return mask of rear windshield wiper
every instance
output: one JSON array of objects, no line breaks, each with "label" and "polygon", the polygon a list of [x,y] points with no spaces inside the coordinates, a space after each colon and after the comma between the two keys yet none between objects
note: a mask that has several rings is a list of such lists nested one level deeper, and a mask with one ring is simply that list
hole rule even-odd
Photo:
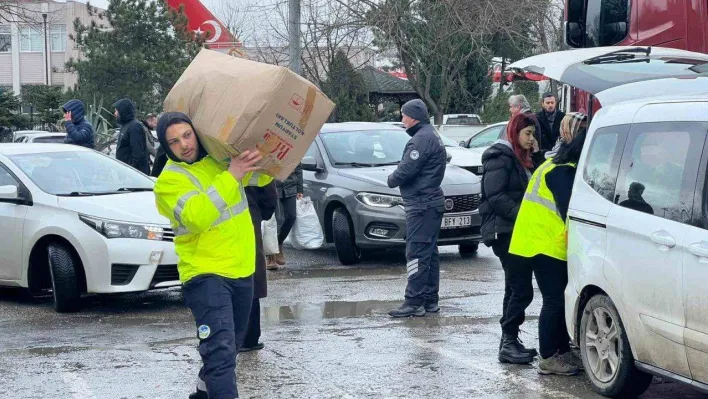
[{"label": "rear windshield wiper", "polygon": [[153,188],[139,187],[124,187],[116,190],[116,191],[121,192],[144,192],[153,191]]},{"label": "rear windshield wiper", "polygon": [[584,62],[586,65],[590,65],[606,63],[638,62],[648,62],[648,60],[642,59],[635,59],[637,53],[641,53],[648,57],[651,53],[651,47],[638,47],[636,48],[624,49],[602,55],[589,59]]}]

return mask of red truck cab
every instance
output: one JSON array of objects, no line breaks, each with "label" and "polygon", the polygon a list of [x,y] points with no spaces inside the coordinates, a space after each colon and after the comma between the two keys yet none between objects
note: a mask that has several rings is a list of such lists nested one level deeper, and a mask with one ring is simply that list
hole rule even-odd
[{"label": "red truck cab", "polygon": [[[583,48],[610,46],[658,46],[708,53],[708,0],[566,0],[565,9],[565,40],[570,47]],[[588,93],[573,89],[570,100],[570,109],[593,113],[601,105],[595,101],[592,108],[588,110]]]}]

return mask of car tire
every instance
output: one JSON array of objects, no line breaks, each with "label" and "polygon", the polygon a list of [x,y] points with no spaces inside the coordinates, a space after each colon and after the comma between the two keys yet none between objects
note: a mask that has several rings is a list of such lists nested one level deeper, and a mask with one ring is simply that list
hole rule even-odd
[{"label": "car tire", "polygon": [[467,244],[460,244],[459,247],[459,252],[461,257],[464,258],[469,258],[473,257],[477,254],[479,247],[479,243],[469,243]]},{"label": "car tire", "polygon": [[75,260],[71,251],[65,244],[59,243],[51,243],[48,247],[49,264],[54,305],[55,310],[60,313],[75,312],[80,309],[81,297]]},{"label": "car tire", "polygon": [[344,265],[351,265],[361,262],[363,255],[363,251],[356,245],[353,225],[350,217],[347,211],[342,208],[338,208],[333,212],[332,221],[332,225],[333,239],[337,255],[340,262]]},{"label": "car tire", "polygon": [[587,375],[595,391],[604,396],[616,398],[633,398],[644,392],[652,382],[652,376],[643,372],[636,368],[628,338],[616,307],[608,296],[601,294],[591,298],[586,305],[582,315],[580,329],[580,348],[584,367]]}]

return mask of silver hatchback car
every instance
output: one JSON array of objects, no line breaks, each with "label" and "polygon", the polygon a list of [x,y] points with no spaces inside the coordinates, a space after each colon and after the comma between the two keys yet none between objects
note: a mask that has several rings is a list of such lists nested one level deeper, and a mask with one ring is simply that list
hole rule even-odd
[{"label": "silver hatchback car", "polygon": [[[395,170],[410,137],[402,129],[385,124],[356,122],[352,123],[326,124],[307,152],[302,162],[304,173],[304,195],[311,197],[318,214],[327,242],[334,243],[340,262],[346,266],[361,261],[364,251],[405,247],[405,214],[399,189],[387,187],[387,177]],[[444,216],[438,245],[458,245],[462,257],[476,254],[481,237],[480,232],[481,218],[478,211],[481,195],[480,178],[461,168],[448,164],[442,186],[445,196],[446,212]]]}]

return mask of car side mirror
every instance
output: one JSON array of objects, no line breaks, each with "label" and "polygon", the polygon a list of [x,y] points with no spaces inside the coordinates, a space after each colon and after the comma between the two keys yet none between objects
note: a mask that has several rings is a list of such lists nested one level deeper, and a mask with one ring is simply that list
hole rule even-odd
[{"label": "car side mirror", "polygon": [[17,201],[19,198],[18,188],[16,186],[12,185],[8,185],[6,186],[0,186],[0,200],[4,200]]},{"label": "car side mirror", "polygon": [[459,144],[460,147],[466,147],[466,141],[462,140],[464,141],[460,141]]},{"label": "car side mirror", "polygon": [[301,163],[303,170],[314,171],[320,171],[322,168],[319,167],[315,158],[311,156],[306,156],[302,159]]},{"label": "car side mirror", "polygon": [[449,153],[447,153],[446,160],[447,163],[450,163],[452,159],[452,155]]},{"label": "car side mirror", "polygon": [[565,36],[566,44],[571,47],[576,48],[581,48],[584,34],[584,31],[580,23],[576,22],[566,22],[565,27]]}]

